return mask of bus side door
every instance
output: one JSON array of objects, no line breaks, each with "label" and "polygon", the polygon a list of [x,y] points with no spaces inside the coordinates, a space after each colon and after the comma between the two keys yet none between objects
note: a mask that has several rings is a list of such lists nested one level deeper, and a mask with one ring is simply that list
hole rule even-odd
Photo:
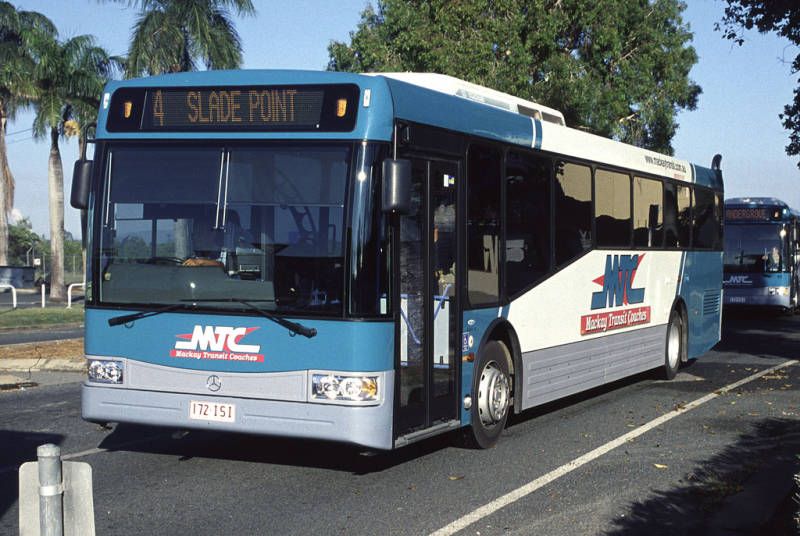
[{"label": "bus side door", "polygon": [[459,179],[459,164],[453,161],[413,158],[412,163],[412,207],[410,213],[399,217],[399,296],[396,302],[400,304],[397,369],[395,433],[397,437],[458,419],[458,361],[460,357],[458,339],[461,317],[458,301],[457,218]]}]

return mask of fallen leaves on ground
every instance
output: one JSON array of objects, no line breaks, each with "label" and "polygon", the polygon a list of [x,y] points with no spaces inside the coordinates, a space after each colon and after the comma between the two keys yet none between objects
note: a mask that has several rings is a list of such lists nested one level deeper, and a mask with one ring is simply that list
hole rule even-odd
[{"label": "fallen leaves on ground", "polygon": [[5,359],[37,359],[41,358],[46,359],[59,358],[80,359],[84,359],[84,341],[82,337],[79,339],[73,339],[57,341],[38,342],[0,346],[0,360]]}]

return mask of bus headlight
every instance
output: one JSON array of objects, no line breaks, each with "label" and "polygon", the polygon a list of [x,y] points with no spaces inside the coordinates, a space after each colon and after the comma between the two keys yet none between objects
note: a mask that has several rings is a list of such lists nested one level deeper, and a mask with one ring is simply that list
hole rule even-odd
[{"label": "bus headlight", "polygon": [[790,291],[789,287],[768,287],[768,294],[771,296],[790,296]]},{"label": "bus headlight", "polygon": [[310,400],[316,402],[373,403],[379,401],[378,384],[378,376],[360,375],[350,375],[331,373],[312,373]]},{"label": "bus headlight", "polygon": [[93,382],[117,384],[123,384],[123,379],[124,365],[121,361],[107,360],[103,360],[91,359],[88,364],[88,379]]}]

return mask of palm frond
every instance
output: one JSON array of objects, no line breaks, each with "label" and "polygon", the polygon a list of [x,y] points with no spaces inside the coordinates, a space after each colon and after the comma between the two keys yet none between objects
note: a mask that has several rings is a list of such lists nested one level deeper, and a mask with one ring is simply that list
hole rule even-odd
[{"label": "palm frond", "polygon": [[230,8],[234,10],[238,16],[255,16],[256,12],[255,8],[251,0],[219,0],[218,3],[221,7]]},{"label": "palm frond", "polygon": [[218,11],[212,16],[211,27],[211,38],[208,42],[208,47],[204,55],[206,60],[207,67],[211,69],[232,69],[240,67],[242,62],[242,52],[241,41],[232,21],[224,11]]},{"label": "palm frond", "polygon": [[196,69],[197,62],[202,61],[206,68],[236,68],[242,64],[242,50],[241,41],[234,25],[231,13],[240,16],[250,16],[256,14],[252,0],[130,0],[126,4],[137,6],[141,11],[134,27],[126,65],[126,77]]},{"label": "palm frond", "polygon": [[55,24],[47,17],[40,13],[32,11],[19,11],[20,24],[23,29],[23,34],[28,31],[45,34],[55,38],[58,34]]},{"label": "palm frond", "polygon": [[32,127],[32,132],[35,139],[42,139],[49,135],[51,129],[57,128],[61,119],[61,110],[63,103],[56,95],[52,94],[42,95],[36,105],[36,111]]},{"label": "palm frond", "polygon": [[154,75],[173,71],[175,66],[181,64],[181,58],[185,45],[185,41],[180,22],[170,14],[163,11],[152,11],[142,14],[137,20],[133,29],[133,37],[129,48],[126,73],[126,77],[134,77],[146,74]]}]

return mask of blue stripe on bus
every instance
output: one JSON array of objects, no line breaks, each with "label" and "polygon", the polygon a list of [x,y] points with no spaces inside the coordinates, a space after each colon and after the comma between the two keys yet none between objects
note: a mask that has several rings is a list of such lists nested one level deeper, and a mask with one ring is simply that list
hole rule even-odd
[{"label": "blue stripe on bus", "polygon": [[533,149],[541,149],[542,144],[543,132],[542,124],[540,120],[533,118],[532,119],[534,130],[534,138]]},{"label": "blue stripe on bus", "polygon": [[[88,308],[85,315],[86,334],[85,343],[86,354],[92,356],[127,358],[160,365],[186,369],[231,372],[279,372],[314,369],[359,372],[385,371],[394,369],[394,325],[392,321],[380,322],[329,320],[299,320],[303,325],[317,329],[318,335],[310,339],[298,335],[293,337],[288,330],[264,318],[259,317],[206,314],[164,313],[152,318],[139,319],[127,325],[109,327],[107,319],[136,311],[97,309]],[[233,342],[243,345],[256,345],[260,347],[256,355],[263,355],[263,362],[254,362],[199,358],[171,357],[177,342],[190,341],[196,326],[207,327],[257,328]],[[199,347],[193,351],[202,352]]]},{"label": "blue stripe on bus", "polygon": [[476,136],[528,147],[533,147],[533,135],[529,117],[476,102],[466,98],[456,97],[410,84],[394,79],[385,79],[392,95],[396,118],[433,126]]}]

